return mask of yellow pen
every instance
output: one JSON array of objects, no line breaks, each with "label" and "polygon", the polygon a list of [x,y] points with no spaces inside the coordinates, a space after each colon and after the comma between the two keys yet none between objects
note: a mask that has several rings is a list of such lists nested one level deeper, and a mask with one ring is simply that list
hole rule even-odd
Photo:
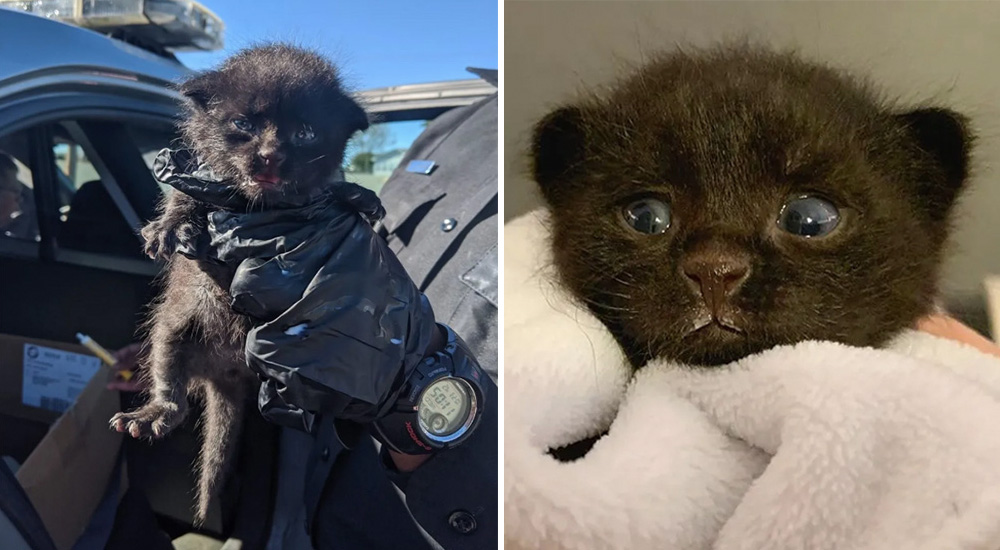
[{"label": "yellow pen", "polygon": [[[110,352],[87,335],[77,332],[76,337],[80,344],[84,346],[100,359],[108,365],[113,367],[118,362]],[[128,370],[118,371],[118,374],[123,380],[128,381],[131,379],[134,373]]]}]

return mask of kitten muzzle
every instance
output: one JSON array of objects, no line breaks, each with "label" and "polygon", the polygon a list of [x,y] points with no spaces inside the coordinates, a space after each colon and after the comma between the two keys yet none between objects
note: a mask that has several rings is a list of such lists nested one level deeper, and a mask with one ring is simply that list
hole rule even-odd
[{"label": "kitten muzzle", "polygon": [[253,182],[265,190],[278,188],[283,181],[279,173],[280,167],[284,159],[283,155],[273,154],[275,155],[259,155],[258,159],[254,167],[254,174],[252,178]]},{"label": "kitten muzzle", "polygon": [[266,172],[253,175],[252,181],[258,186],[266,190],[276,189],[281,186],[282,180],[277,173]]},{"label": "kitten muzzle", "polygon": [[744,333],[744,329],[738,325],[730,300],[738,291],[749,276],[751,269],[749,260],[744,253],[730,250],[717,243],[705,243],[689,253],[687,257],[681,264],[680,268],[692,291],[700,295],[710,316],[701,324],[696,323],[692,332],[700,330],[715,324],[722,329]]}]

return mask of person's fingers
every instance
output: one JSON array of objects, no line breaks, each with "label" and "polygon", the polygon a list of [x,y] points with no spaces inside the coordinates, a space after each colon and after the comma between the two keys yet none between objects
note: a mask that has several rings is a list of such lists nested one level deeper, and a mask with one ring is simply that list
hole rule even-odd
[{"label": "person's fingers", "polygon": [[116,363],[113,368],[117,371],[128,370],[134,370],[138,365],[139,360],[143,352],[143,345],[140,343],[133,343],[114,352],[112,354],[116,361]]},{"label": "person's fingers", "polygon": [[980,334],[952,317],[942,314],[935,314],[922,318],[917,324],[917,329],[933,335],[958,341],[974,347],[982,352],[1000,357],[1000,346]]},{"label": "person's fingers", "polygon": [[[144,387],[143,381],[133,372],[137,369],[139,359],[142,354],[144,349],[142,343],[134,343],[112,352],[112,356],[115,358],[116,362],[112,367],[113,371],[109,380],[106,385],[107,390],[115,390],[125,392],[136,392],[141,391]],[[132,377],[127,380],[119,376],[124,371],[133,371]]]},{"label": "person's fingers", "polygon": [[131,357],[136,357],[140,352],[142,348],[142,345],[138,343],[133,343],[116,351],[112,354],[115,358],[120,360],[125,359]]},{"label": "person's fingers", "polygon": [[134,353],[138,352],[141,348],[142,344],[138,342],[134,342],[117,350],[115,353],[124,354]]},{"label": "person's fingers", "polygon": [[123,371],[134,370],[137,365],[137,359],[133,356],[131,357],[116,357],[116,363],[111,367],[113,370],[118,372]]}]

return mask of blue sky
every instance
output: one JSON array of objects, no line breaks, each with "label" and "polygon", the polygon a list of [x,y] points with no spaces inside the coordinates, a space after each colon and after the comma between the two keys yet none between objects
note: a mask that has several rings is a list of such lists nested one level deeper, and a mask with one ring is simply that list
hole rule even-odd
[{"label": "blue sky", "polygon": [[245,0],[201,0],[204,5],[216,13],[226,25],[226,48],[220,52],[179,54],[180,61],[195,69],[208,69],[236,50],[261,40],[289,40],[318,50],[327,55],[343,68],[348,86],[357,89],[475,77],[464,71],[467,66],[497,68],[498,3],[494,0],[278,0],[249,2]]}]

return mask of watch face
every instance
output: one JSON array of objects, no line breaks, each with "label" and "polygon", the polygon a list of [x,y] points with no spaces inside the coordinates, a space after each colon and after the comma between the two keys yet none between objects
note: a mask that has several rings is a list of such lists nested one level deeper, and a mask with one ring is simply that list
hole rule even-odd
[{"label": "watch face", "polygon": [[420,398],[418,418],[420,426],[426,435],[432,439],[442,441],[458,436],[460,430],[468,425],[474,405],[474,398],[468,383],[458,378],[449,378],[438,379],[425,389]]}]

